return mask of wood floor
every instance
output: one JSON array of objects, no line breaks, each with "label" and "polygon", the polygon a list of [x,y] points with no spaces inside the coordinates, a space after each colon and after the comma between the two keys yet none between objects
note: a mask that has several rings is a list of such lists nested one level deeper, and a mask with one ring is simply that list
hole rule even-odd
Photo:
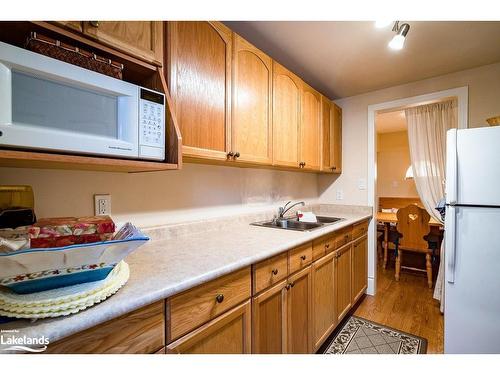
[{"label": "wood floor", "polygon": [[432,298],[433,290],[428,288],[425,275],[402,273],[399,282],[394,281],[394,267],[384,270],[380,267],[378,271],[377,286],[377,296],[367,296],[355,311],[354,315],[403,331],[426,338],[428,342],[427,353],[443,353],[444,318],[439,309],[439,302]]}]

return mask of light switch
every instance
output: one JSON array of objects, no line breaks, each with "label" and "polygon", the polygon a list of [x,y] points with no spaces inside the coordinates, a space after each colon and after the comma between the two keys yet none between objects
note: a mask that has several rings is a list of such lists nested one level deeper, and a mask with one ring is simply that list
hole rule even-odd
[{"label": "light switch", "polygon": [[358,189],[361,190],[366,190],[366,184],[367,186],[366,179],[362,178],[361,178],[359,179],[358,180]]}]

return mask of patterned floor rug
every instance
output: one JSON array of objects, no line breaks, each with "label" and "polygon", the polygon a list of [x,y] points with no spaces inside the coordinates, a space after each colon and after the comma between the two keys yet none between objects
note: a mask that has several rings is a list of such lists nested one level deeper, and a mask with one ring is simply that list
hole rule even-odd
[{"label": "patterned floor rug", "polygon": [[344,325],[335,336],[323,354],[425,354],[427,350],[427,339],[416,336],[354,316],[352,316],[346,320]]}]

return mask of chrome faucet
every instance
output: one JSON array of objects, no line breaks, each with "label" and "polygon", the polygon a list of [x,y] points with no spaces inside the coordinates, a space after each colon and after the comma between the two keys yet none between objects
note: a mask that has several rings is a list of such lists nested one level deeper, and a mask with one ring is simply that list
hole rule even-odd
[{"label": "chrome faucet", "polygon": [[288,201],[283,207],[279,207],[278,211],[278,215],[277,220],[283,219],[286,212],[287,212],[292,208],[298,205],[305,206],[305,202],[301,201],[302,202],[298,202],[289,206],[290,203],[292,203],[292,201]]}]

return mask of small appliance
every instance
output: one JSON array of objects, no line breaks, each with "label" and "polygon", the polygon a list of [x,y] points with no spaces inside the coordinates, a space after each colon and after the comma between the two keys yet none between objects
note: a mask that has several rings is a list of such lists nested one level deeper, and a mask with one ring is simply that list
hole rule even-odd
[{"label": "small appliance", "polygon": [[96,155],[121,158],[159,160],[165,160],[165,96],[161,93],[148,89],[30,51],[15,46],[0,42],[0,147],[9,148],[48,151],[62,153]]}]

